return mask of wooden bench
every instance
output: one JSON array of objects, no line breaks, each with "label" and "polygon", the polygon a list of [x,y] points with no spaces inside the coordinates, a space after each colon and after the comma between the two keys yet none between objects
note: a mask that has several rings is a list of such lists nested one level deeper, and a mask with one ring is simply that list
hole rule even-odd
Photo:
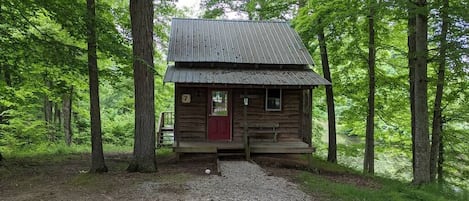
[{"label": "wooden bench", "polygon": [[279,128],[279,124],[277,123],[273,123],[267,122],[265,123],[249,123],[247,124],[248,132],[248,141],[251,141],[251,138],[253,138],[272,139],[273,142],[277,142],[277,134],[278,136],[277,129]]}]

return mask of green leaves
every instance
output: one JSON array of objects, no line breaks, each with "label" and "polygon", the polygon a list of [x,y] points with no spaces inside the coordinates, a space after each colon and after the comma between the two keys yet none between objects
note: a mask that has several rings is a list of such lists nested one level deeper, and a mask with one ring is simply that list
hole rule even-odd
[{"label": "green leaves", "polygon": [[[326,36],[331,68],[337,115],[339,139],[343,136],[354,136],[363,137],[365,124],[367,85],[366,77],[367,47],[367,30],[366,23],[367,13],[366,2],[358,0],[350,1],[336,1],[308,0],[293,21],[293,25],[300,34],[315,61],[320,61],[317,37],[317,31],[323,28]],[[408,5],[408,1],[378,1],[375,16],[377,58],[376,69],[376,123],[375,127],[377,148],[377,162],[379,166],[381,158],[388,160],[394,160],[388,154],[404,155],[410,161],[410,152],[411,138],[407,57],[407,22],[405,10]],[[449,70],[446,80],[443,102],[444,107],[443,115],[447,118],[443,129],[446,135],[454,136],[445,140],[452,152],[448,153],[448,173],[460,176],[469,165],[466,160],[460,160],[457,156],[468,152],[461,147],[469,147],[468,143],[458,140],[463,136],[467,136],[467,130],[468,108],[463,100],[468,98],[468,61],[467,57],[469,46],[466,38],[468,27],[468,15],[460,9],[465,5],[469,5],[467,1],[452,1],[449,13],[452,21],[448,38],[450,42],[447,61]],[[430,44],[430,57],[436,58],[441,20],[438,13],[438,4],[434,2],[431,6],[433,17],[429,20],[430,26],[435,28],[429,32]],[[434,93],[436,86],[436,71],[437,65],[429,62],[429,98],[429,105],[433,104]],[[351,157],[360,156],[363,144],[359,141],[359,146],[339,146],[339,150],[344,157]],[[393,173],[402,177],[410,175],[407,168],[396,168],[403,171]],[[359,167],[352,159],[338,159],[348,161],[347,165]],[[315,96],[325,96],[320,89],[315,91]],[[462,161],[462,167],[454,167],[455,161]],[[323,116],[315,121],[322,122],[326,121]],[[314,104],[326,103],[321,99]],[[386,158],[380,155],[386,151]],[[325,105],[315,106],[323,109]],[[377,167],[378,174],[381,168],[388,167]]]}]

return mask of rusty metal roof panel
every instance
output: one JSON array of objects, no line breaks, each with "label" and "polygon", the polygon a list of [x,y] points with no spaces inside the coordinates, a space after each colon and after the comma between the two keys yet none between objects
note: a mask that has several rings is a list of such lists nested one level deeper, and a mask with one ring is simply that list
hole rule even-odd
[{"label": "rusty metal roof panel", "polygon": [[164,77],[164,82],[184,83],[203,84],[228,84],[251,85],[265,85],[288,86],[308,86],[327,85],[331,85],[331,83],[311,70],[278,70],[256,69],[252,69],[248,70],[244,69],[231,69],[197,68],[185,68],[169,66]]},{"label": "rusty metal roof panel", "polygon": [[216,20],[200,19],[187,19],[173,18],[171,26],[170,41],[167,61],[184,62],[215,62],[238,63],[271,64],[280,64],[313,65],[313,60],[301,40],[298,34],[291,28],[287,22],[267,21]]}]

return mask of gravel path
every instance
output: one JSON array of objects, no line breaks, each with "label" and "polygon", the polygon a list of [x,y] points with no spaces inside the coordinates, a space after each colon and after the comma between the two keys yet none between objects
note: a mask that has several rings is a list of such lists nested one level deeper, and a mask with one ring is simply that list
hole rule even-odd
[{"label": "gravel path", "polygon": [[296,185],[280,177],[268,176],[260,166],[245,161],[220,161],[220,165],[222,176],[212,175],[206,177],[191,181],[186,184],[187,190],[186,198],[191,200],[216,201],[246,201],[244,200],[268,201],[287,200],[294,201],[313,200],[310,196],[299,190]]}]

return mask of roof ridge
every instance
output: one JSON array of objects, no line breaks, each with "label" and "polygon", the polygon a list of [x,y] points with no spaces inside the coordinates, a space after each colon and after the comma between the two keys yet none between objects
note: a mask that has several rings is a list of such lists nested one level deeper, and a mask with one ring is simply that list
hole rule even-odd
[{"label": "roof ridge", "polygon": [[289,23],[288,21],[280,20],[264,20],[260,21],[256,20],[251,20],[233,19],[212,19],[194,18],[178,18],[176,17],[171,19],[172,20],[182,20],[205,21],[210,21],[227,22],[240,22],[257,23]]}]

